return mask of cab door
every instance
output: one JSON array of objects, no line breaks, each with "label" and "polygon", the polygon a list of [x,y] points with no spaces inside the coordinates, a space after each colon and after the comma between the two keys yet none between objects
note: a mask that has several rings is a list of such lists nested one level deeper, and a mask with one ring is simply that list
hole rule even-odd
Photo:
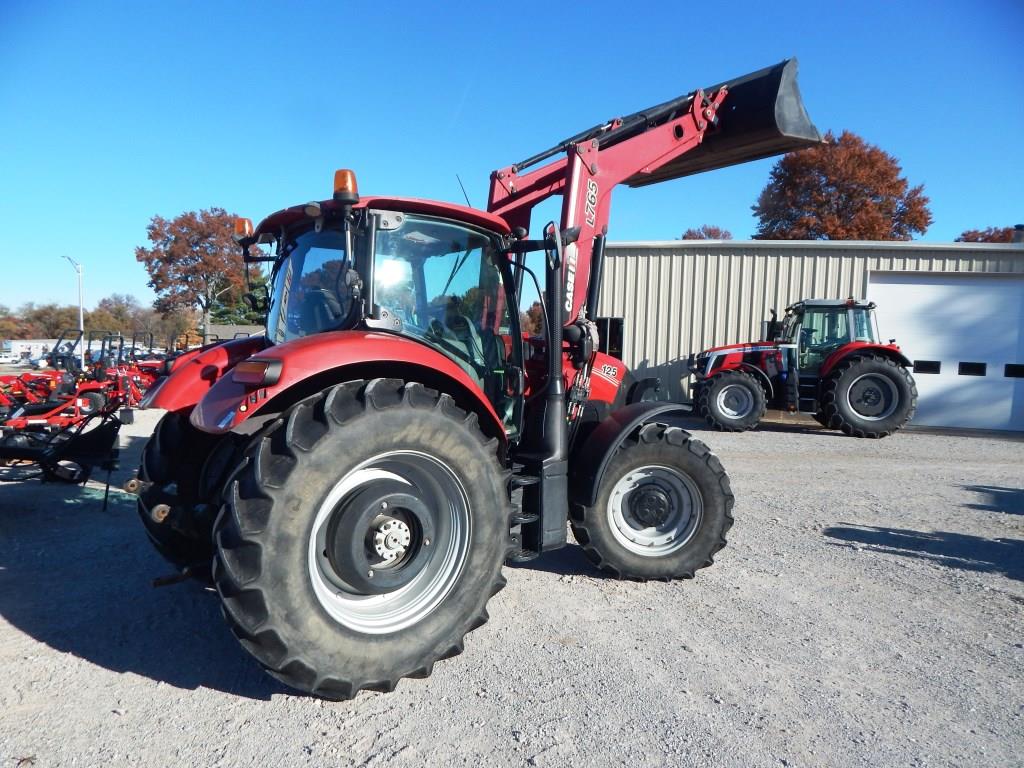
[{"label": "cab door", "polygon": [[798,353],[798,362],[800,374],[806,376],[817,376],[824,361],[832,352],[850,340],[849,314],[846,307],[814,307],[804,311],[799,324],[797,333]]},{"label": "cab door", "polygon": [[459,222],[427,216],[406,215],[389,228],[380,228],[374,236],[374,301],[390,310],[402,323],[402,331],[454,360],[478,385],[504,423],[510,438],[518,433],[521,419],[521,396],[516,385],[522,365],[522,341],[510,267],[496,235]]}]

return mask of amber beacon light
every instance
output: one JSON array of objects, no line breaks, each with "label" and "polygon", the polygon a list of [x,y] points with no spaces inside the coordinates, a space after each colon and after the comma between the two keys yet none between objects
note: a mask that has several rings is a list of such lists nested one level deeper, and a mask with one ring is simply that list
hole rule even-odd
[{"label": "amber beacon light", "polygon": [[355,173],[351,170],[347,169],[340,169],[335,171],[334,182],[334,191],[333,196],[336,201],[348,204],[355,204],[359,200],[357,184]]},{"label": "amber beacon light", "polygon": [[235,240],[238,241],[248,238],[253,234],[253,224],[251,219],[239,217],[234,219],[234,231],[233,235]]}]

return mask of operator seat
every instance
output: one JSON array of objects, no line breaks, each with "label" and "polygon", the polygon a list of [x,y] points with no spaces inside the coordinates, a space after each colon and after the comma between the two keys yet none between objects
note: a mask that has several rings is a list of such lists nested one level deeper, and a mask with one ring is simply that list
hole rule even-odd
[{"label": "operator seat", "polygon": [[332,292],[326,289],[313,289],[307,290],[303,299],[300,312],[301,329],[305,335],[313,334],[333,328],[342,320],[344,314],[340,303]]}]

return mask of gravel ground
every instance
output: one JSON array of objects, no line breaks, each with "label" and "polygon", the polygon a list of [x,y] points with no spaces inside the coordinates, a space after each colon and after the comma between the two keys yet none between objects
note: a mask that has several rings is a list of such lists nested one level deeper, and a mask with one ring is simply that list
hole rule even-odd
[{"label": "gravel ground", "polygon": [[[908,431],[883,441],[856,440],[808,426],[781,424],[743,435],[701,434],[730,471],[738,502],[730,542],[714,566],[689,582],[640,584],[601,578],[573,545],[526,566],[506,569],[510,585],[491,602],[491,622],[469,636],[464,655],[437,665],[430,679],[404,681],[393,694],[364,693],[352,702],[334,703],[294,695],[262,673],[231,637],[219,615],[216,597],[193,582],[157,589],[150,582],[169,571],[145,540],[130,498],[114,491],[104,512],[100,485],[79,489],[26,482],[0,484],[0,766],[239,765],[419,765],[1006,766],[1024,764],[1024,441]],[[141,413],[137,424],[125,429],[122,483],[159,414]]]}]

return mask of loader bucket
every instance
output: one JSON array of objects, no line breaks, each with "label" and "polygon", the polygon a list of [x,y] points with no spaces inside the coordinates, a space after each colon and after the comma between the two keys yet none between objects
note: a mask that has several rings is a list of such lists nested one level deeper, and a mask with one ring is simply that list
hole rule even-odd
[{"label": "loader bucket", "polygon": [[[704,92],[710,96],[723,86],[728,87],[728,94],[718,114],[719,122],[717,127],[707,132],[701,145],[650,173],[637,173],[623,182],[633,188],[773,156],[821,143],[821,136],[805,111],[797,83],[798,61],[794,58],[734,80],[709,87]],[[636,115],[657,113],[661,107],[655,107]]]}]

